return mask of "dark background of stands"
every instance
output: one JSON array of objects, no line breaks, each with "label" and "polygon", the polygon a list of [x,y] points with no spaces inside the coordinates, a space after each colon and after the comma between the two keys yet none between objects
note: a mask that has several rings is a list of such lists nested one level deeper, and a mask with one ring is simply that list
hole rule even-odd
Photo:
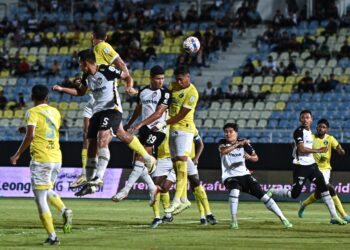
[{"label": "dark background of stands", "polygon": [[[291,170],[292,166],[292,144],[270,144],[255,144],[253,145],[259,157],[259,161],[256,163],[252,163],[248,162],[248,168],[251,170]],[[124,143],[114,142],[110,144],[111,156],[109,166],[127,168],[131,168],[132,156],[132,152]],[[81,152],[82,142],[61,142],[61,147],[63,155],[63,166],[68,167],[81,167]],[[220,169],[221,165],[216,143],[207,143],[199,162],[199,169]],[[332,155],[332,165],[334,170],[339,171],[349,171],[350,144],[341,144],[348,154],[344,157],[340,157],[334,151]],[[0,166],[10,166],[9,159],[12,154],[17,150],[21,142],[0,142],[1,153],[0,158]],[[29,149],[18,162],[18,166],[29,166]]]}]

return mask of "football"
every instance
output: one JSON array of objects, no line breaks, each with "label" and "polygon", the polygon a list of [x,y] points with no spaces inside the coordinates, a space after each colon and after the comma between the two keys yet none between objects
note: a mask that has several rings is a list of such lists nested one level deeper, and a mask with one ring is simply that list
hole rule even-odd
[{"label": "football", "polygon": [[198,38],[191,36],[187,38],[186,38],[184,42],[183,43],[183,47],[186,52],[192,54],[198,52],[200,48],[200,43],[198,39]]}]

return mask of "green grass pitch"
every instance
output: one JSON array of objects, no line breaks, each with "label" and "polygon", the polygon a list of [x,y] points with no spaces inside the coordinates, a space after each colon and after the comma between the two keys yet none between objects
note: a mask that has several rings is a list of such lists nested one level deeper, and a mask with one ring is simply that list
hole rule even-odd
[{"label": "green grass pitch", "polygon": [[[342,226],[329,224],[329,214],[324,204],[317,203],[307,208],[303,219],[297,218],[298,203],[285,203],[279,202],[281,209],[293,224],[293,229],[285,230],[279,220],[259,202],[240,202],[238,213],[240,230],[229,230],[229,220],[230,216],[227,202],[211,202],[212,210],[220,224],[203,226],[199,225],[197,208],[194,201],[192,207],[174,218],[174,222],[162,225],[155,229],[149,227],[152,220],[152,211],[146,201],[127,200],[119,203],[114,203],[108,200],[65,199],[66,205],[74,210],[74,225],[72,234],[63,234],[61,226],[62,220],[58,212],[52,209],[54,217],[56,230],[61,241],[60,249],[337,249],[349,249],[350,239],[350,225]],[[46,234],[39,220],[35,204],[33,199],[19,199],[1,198],[0,235],[0,249],[43,249],[41,243],[45,240]],[[344,204],[345,209],[350,210],[350,204]]]}]

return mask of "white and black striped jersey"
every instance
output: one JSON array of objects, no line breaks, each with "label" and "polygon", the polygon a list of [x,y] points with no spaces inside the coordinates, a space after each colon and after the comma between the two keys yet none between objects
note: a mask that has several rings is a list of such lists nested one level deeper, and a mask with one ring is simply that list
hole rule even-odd
[{"label": "white and black striped jersey", "polygon": [[[222,182],[224,182],[227,178],[239,176],[242,176],[250,174],[250,171],[247,169],[244,156],[245,152],[246,153],[250,155],[255,151],[252,146],[249,144],[247,145],[241,146],[234,149],[230,152],[227,154],[222,154],[220,155],[221,159],[222,175]],[[223,139],[219,141],[219,147],[223,147],[221,146],[227,147],[232,145],[224,139]],[[242,139],[237,140],[241,142]]]},{"label": "white and black striped jersey", "polygon": [[91,92],[94,99],[93,106],[93,114],[104,110],[112,109],[116,109],[122,113],[121,101],[119,95],[115,81],[116,78],[121,79],[121,71],[117,69],[112,66],[104,65],[99,65],[97,72],[93,75],[87,74],[85,73],[82,78],[82,84],[88,87]]},{"label": "white and black striped jersey", "polygon": [[[164,105],[168,107],[170,105],[171,95],[168,89],[165,87],[159,88],[161,89],[153,90],[149,87],[151,86],[145,86],[139,93],[137,99],[137,103],[142,106],[142,120],[146,119],[154,113],[159,105]],[[159,122],[165,123],[166,117],[166,113],[165,111],[161,117],[150,124],[147,125],[150,129],[156,124]]]},{"label": "white and black striped jersey", "polygon": [[313,138],[311,130],[308,130],[301,126],[294,131],[293,136],[294,140],[293,151],[293,164],[302,165],[310,165],[315,163],[314,156],[313,158],[313,153],[302,153],[298,151],[297,146],[298,144],[303,143],[305,148],[307,148],[312,149],[313,143]]}]

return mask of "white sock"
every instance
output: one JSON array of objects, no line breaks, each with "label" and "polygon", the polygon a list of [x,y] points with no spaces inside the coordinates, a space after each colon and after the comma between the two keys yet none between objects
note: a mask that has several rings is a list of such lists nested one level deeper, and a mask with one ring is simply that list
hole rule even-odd
[{"label": "white sock", "polygon": [[338,216],[336,210],[334,203],[330,195],[329,191],[328,191],[321,193],[321,196],[323,201],[327,206],[331,216],[333,218]]},{"label": "white sock", "polygon": [[283,189],[273,189],[272,191],[273,195],[281,198],[291,198],[291,190],[289,189],[285,189],[281,188]]},{"label": "white sock", "polygon": [[278,216],[281,220],[285,220],[286,219],[282,212],[276,203],[272,198],[265,194],[260,200],[264,203],[267,208],[268,209]]},{"label": "white sock", "polygon": [[43,213],[49,211],[50,211],[49,206],[47,201],[48,191],[49,190],[33,190],[35,196],[35,200],[39,211],[39,213]]},{"label": "white sock", "polygon": [[179,197],[174,197],[173,199],[173,203],[180,203],[181,202]]},{"label": "white sock", "polygon": [[229,197],[229,203],[231,214],[231,218],[232,222],[236,222],[237,220],[237,211],[238,207],[239,199],[240,190],[236,189],[232,189],[230,192]]},{"label": "white sock", "polygon": [[98,151],[98,157],[97,170],[96,175],[98,178],[103,179],[105,171],[107,167],[108,163],[110,159],[110,152],[108,147],[104,148],[100,148]]},{"label": "white sock", "polygon": [[129,176],[127,183],[123,189],[128,192],[129,192],[132,187],[139,178],[141,175],[143,171],[144,167],[144,163],[140,161],[135,161],[133,170]]},{"label": "white sock", "polygon": [[141,177],[144,182],[148,185],[148,190],[151,192],[155,190],[156,188],[156,187],[151,177],[148,172],[147,168],[144,167],[142,171]]},{"label": "white sock", "polygon": [[87,158],[86,169],[86,173],[87,179],[91,179],[95,177],[96,173],[96,168],[98,160],[97,156],[92,158]]}]

